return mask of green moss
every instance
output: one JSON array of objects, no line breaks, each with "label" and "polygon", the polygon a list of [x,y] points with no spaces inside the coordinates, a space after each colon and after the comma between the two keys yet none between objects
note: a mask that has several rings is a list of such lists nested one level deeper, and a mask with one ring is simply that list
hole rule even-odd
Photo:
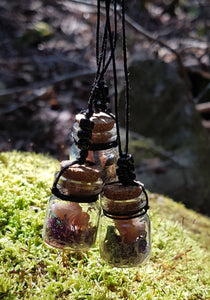
[{"label": "green moss", "polygon": [[[129,146],[129,152],[132,153],[135,158],[135,161],[136,165],[140,164],[143,158],[144,159],[158,157],[164,160],[169,159],[170,155],[169,152],[165,151],[161,146],[156,144],[151,138],[146,138],[136,133],[132,133],[131,136]],[[125,136],[125,132],[121,129],[124,134],[122,135]],[[122,142],[124,143],[124,139]]]},{"label": "green moss", "polygon": [[58,167],[58,163],[49,157],[30,153],[0,153],[0,210],[0,299],[82,299],[99,300],[122,299],[164,299],[168,300],[185,299],[189,300],[208,299],[209,273],[210,268],[209,257],[209,233],[210,222],[208,218],[187,209],[182,205],[160,195],[150,194],[150,214],[152,226],[152,257],[147,265],[130,269],[119,269],[108,266],[101,260],[99,254],[98,243],[88,252],[81,253],[73,252],[67,253],[47,248],[43,243],[41,235],[46,205],[50,194],[50,190],[55,172]]}]

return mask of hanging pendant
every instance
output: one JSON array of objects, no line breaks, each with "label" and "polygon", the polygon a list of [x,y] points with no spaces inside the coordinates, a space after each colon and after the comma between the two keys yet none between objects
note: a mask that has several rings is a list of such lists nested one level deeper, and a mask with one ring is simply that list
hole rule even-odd
[{"label": "hanging pendant", "polygon": [[136,185],[124,186],[120,183],[112,183],[104,186],[101,198],[101,203],[103,211],[100,222],[99,240],[100,246],[100,254],[102,259],[107,263],[115,267],[135,267],[145,262],[149,259],[151,251],[150,230],[150,219],[146,212],[148,207],[148,199],[145,191],[141,185]]},{"label": "hanging pendant", "polygon": [[[103,182],[107,183],[116,180],[116,163],[118,155],[117,146],[117,139],[115,121],[114,116],[104,112],[100,112],[98,113],[94,113],[90,120],[94,123],[94,127],[92,131],[92,137],[90,141],[91,142],[88,153],[87,160],[92,162],[99,167],[101,171],[100,176]],[[70,150],[70,160],[74,160],[79,154],[79,150],[77,146],[77,142],[80,137],[80,130],[79,123],[82,118],[84,118],[84,114],[81,113],[76,115],[76,120],[73,126],[72,135],[74,142]]]},{"label": "hanging pendant", "polygon": [[[59,177],[58,184],[58,188],[54,186],[53,193],[54,193],[50,198],[46,212],[45,220],[43,230],[43,237],[44,241],[48,246],[65,250],[74,250],[78,251],[87,250],[94,245],[96,238],[98,227],[100,212],[100,206],[97,200],[102,187],[102,182],[99,177],[100,171],[94,167],[87,164],[81,165],[77,164],[73,164]],[[65,161],[60,163],[62,168],[70,161]]]}]

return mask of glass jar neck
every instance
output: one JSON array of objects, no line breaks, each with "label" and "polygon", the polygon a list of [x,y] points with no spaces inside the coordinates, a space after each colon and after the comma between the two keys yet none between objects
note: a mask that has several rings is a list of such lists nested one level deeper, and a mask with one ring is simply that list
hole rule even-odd
[{"label": "glass jar neck", "polygon": [[[76,163],[77,163],[77,161],[73,161],[72,163],[71,161],[63,167],[62,168],[59,172],[57,172],[53,185],[51,190],[53,195],[54,195],[60,199],[62,200],[74,202],[83,203],[90,203],[95,202],[97,201],[99,196],[99,192],[93,194],[89,194],[82,196],[74,194],[75,193],[67,194],[63,193],[62,189],[60,189],[59,184],[58,185],[60,179],[63,174],[68,168]],[[78,184],[80,183],[76,181],[77,185]],[[90,163],[91,165],[93,164],[91,163]]]},{"label": "glass jar neck", "polygon": [[61,192],[57,187],[53,187],[52,190],[52,194],[56,196],[58,198],[62,200],[73,202],[82,203],[92,203],[97,201],[99,197],[99,194],[94,195],[82,196],[71,195],[67,195]]},{"label": "glass jar neck", "polygon": [[115,219],[130,219],[142,216],[146,214],[148,209],[149,209],[148,200],[148,196],[142,184],[142,191],[139,197],[132,199],[121,200],[117,199],[110,199],[108,198],[103,194],[101,198],[101,203],[104,214],[105,215],[110,218]]},{"label": "glass jar neck", "polygon": [[96,143],[91,143],[89,150],[94,151],[99,151],[111,149],[117,147],[118,143],[117,138],[116,140],[109,142],[104,143],[100,143],[94,144]]},{"label": "glass jar neck", "polygon": [[118,214],[114,214],[109,212],[104,209],[103,208],[103,213],[105,216],[115,220],[127,220],[135,218],[141,217],[147,214],[147,209],[149,208],[144,208],[142,209],[137,212],[133,213],[133,212],[129,214],[129,213],[125,215],[126,214],[121,215],[120,213]]}]

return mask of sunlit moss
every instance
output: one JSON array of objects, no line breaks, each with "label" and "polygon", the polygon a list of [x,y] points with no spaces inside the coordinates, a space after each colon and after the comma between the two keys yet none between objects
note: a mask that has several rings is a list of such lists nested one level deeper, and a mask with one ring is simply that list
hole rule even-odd
[{"label": "sunlit moss", "polygon": [[209,232],[210,222],[208,218],[186,209],[180,204],[160,195],[150,194],[150,214],[152,226],[152,257],[147,265],[130,269],[120,269],[109,267],[100,259],[98,243],[88,252],[81,253],[73,252],[67,253],[47,248],[43,243],[41,235],[44,217],[44,210],[50,194],[50,190],[55,172],[58,168],[58,163],[50,157],[28,153],[0,153],[0,226],[1,230],[0,237],[0,299],[65,299],[69,300],[74,299],[96,300],[127,299],[131,300],[142,299],[191,300],[208,299],[209,273],[210,268],[209,251]]}]

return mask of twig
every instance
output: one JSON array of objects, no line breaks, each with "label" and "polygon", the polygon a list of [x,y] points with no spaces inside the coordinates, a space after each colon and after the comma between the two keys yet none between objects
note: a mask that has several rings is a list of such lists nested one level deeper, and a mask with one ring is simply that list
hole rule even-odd
[{"label": "twig", "polygon": [[205,129],[210,132],[210,121],[204,120],[202,120],[202,124]]},{"label": "twig", "polygon": [[63,81],[70,80],[81,77],[89,75],[94,75],[96,71],[94,70],[84,70],[82,71],[77,71],[70,73],[58,76],[54,79],[42,81],[42,82],[31,85],[26,86],[22,87],[18,87],[0,90],[0,96],[7,96],[13,94],[20,93],[41,88],[63,82]]},{"label": "twig", "polygon": [[[210,102],[204,102],[206,103],[201,103],[196,105],[196,109],[199,113],[203,113],[210,112]],[[210,83],[209,86],[210,88]]]},{"label": "twig", "polygon": [[[128,24],[139,33],[141,34],[149,40],[153,42],[157,43],[161,46],[167,49],[175,55],[176,57],[180,73],[185,83],[187,90],[187,97],[189,102],[193,102],[192,94],[191,91],[190,86],[190,82],[185,68],[183,64],[181,55],[179,53],[157,37],[156,37],[136,22],[126,14],[125,15],[125,19]],[[97,5],[91,2],[85,2],[81,0],[67,0],[78,4],[86,5],[90,6],[95,7]],[[120,6],[118,4],[118,10],[120,10]],[[110,8],[113,9],[113,7]]]},{"label": "twig", "polygon": [[41,98],[46,95],[50,88],[51,87],[45,87],[40,89],[40,88],[36,90],[33,90],[33,93],[32,93],[24,99],[24,103],[20,103],[17,101],[16,101],[8,106],[5,107],[0,109],[0,115],[9,114],[10,114],[19,109],[26,106],[30,103],[31,103],[36,100]]},{"label": "twig", "polygon": [[[201,92],[198,96],[196,100],[196,103],[199,103],[205,95],[210,89],[210,83],[206,85],[206,86]],[[201,108],[203,107],[201,106],[206,104],[205,103],[199,104],[197,105],[200,105],[200,109]],[[206,105],[209,105],[209,109],[210,107],[210,102],[207,102]],[[196,107],[197,109],[197,106]]]},{"label": "twig", "polygon": [[[76,0],[67,0],[68,2],[72,2],[79,5],[84,5],[93,7],[97,7],[97,4],[94,3],[90,1],[86,1]],[[104,8],[105,8],[104,4],[103,7]]]},{"label": "twig", "polygon": [[164,42],[159,39],[153,35],[132,19],[127,15],[126,14],[126,19],[127,23],[137,31],[140,33],[149,40],[153,42],[157,43],[161,46],[167,49],[175,55],[176,57],[179,68],[180,73],[184,81],[187,88],[187,93],[188,101],[193,103],[192,96],[190,89],[190,84],[188,76],[185,68],[183,64],[181,55],[179,53]]},{"label": "twig", "polygon": [[210,72],[199,69],[195,67],[186,67],[186,69],[193,73],[197,73],[198,74],[204,78],[210,80]]}]

